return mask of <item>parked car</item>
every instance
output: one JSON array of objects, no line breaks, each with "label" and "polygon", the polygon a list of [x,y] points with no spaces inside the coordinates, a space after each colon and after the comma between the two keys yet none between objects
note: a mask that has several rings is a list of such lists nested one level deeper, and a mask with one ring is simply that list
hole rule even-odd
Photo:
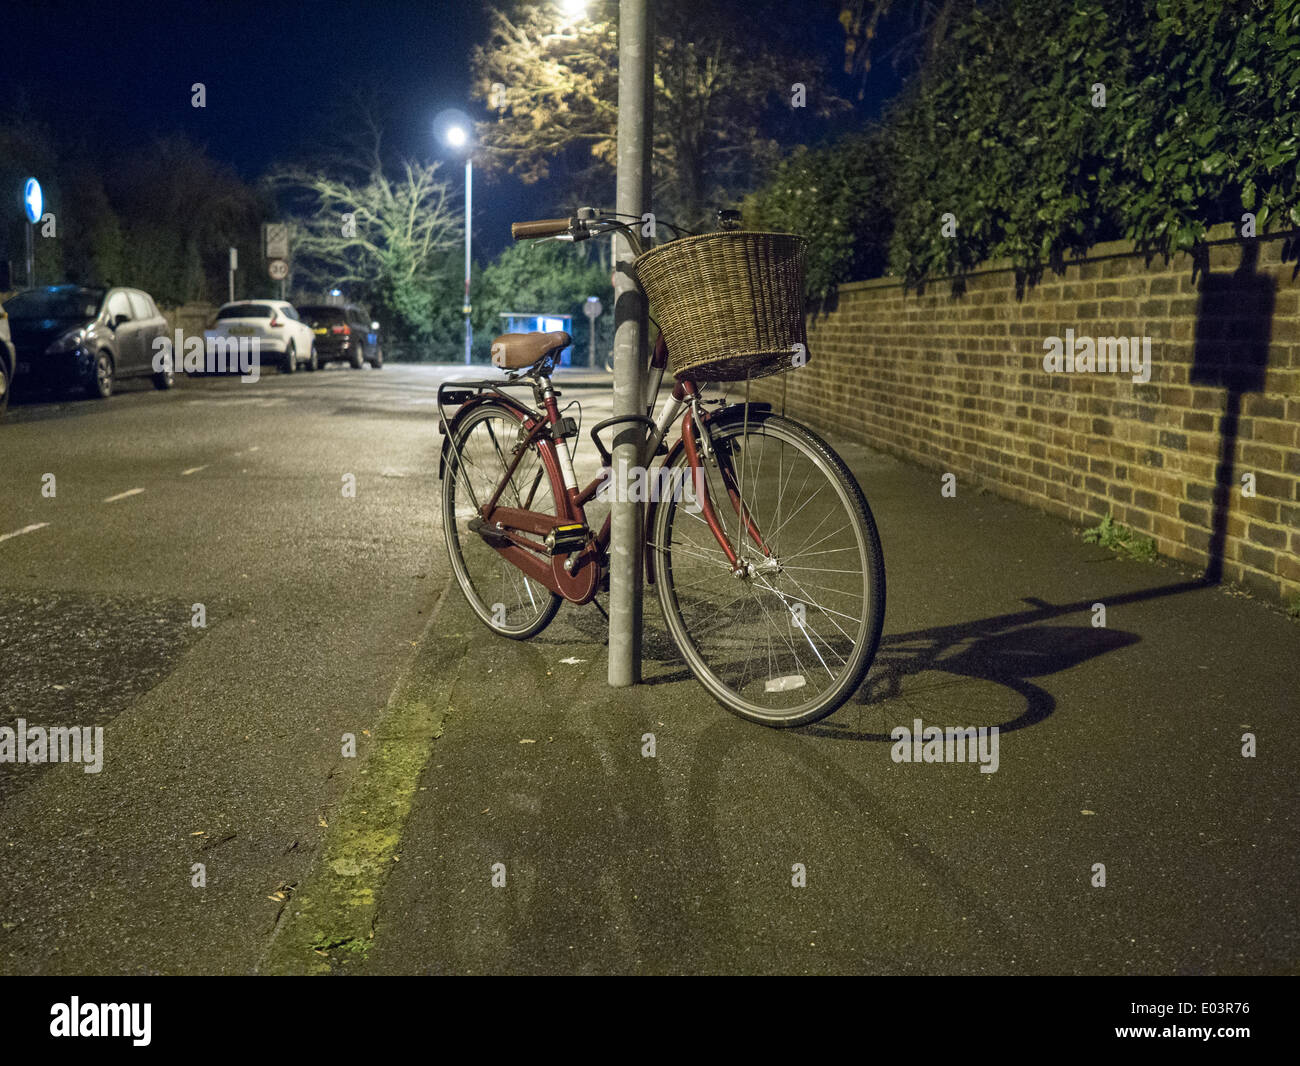
[{"label": "parked car", "polygon": [[0,305],[0,416],[3,416],[8,403],[16,360],[15,350],[11,341],[7,313]]},{"label": "parked car", "polygon": [[169,336],[168,324],[147,292],[123,287],[102,288],[71,285],[58,285],[21,291],[5,304],[16,361],[13,380],[18,389],[52,388],[60,391],[82,386],[93,397],[108,398],[116,380],[149,375],[158,389],[170,389],[174,380],[172,371],[153,371],[154,340]]},{"label": "parked car", "polygon": [[323,364],[336,361],[347,361],[353,368],[360,369],[366,361],[377,369],[383,367],[383,353],[379,343],[378,326],[363,309],[354,305],[300,305],[297,310],[304,322],[311,327],[315,336],[319,360]]},{"label": "parked car", "polygon": [[220,306],[213,323],[204,331],[207,342],[219,338],[257,340],[260,364],[277,363],[282,373],[293,374],[301,364],[310,372],[318,368],[317,339],[310,326],[301,321],[293,306],[284,300],[266,299],[237,301]]}]

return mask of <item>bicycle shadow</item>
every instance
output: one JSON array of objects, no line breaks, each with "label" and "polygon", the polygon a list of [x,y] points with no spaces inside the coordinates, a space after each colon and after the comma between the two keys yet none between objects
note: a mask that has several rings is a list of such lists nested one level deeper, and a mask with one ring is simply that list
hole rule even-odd
[{"label": "bicycle shadow", "polygon": [[[871,672],[845,707],[869,708],[908,694],[905,679],[931,672],[946,673],[962,679],[990,682],[1008,689],[1025,699],[1025,710],[1013,718],[993,724],[1003,733],[1036,725],[1056,711],[1056,696],[1031,680],[1065,672],[1099,656],[1141,642],[1138,634],[1108,627],[1047,625],[1049,621],[1082,612],[1091,613],[1096,603],[1104,603],[1107,609],[1210,587],[1213,582],[1203,577],[1112,596],[1098,596],[1063,604],[1053,604],[1031,597],[1024,598],[1034,609],[884,637]],[[837,715],[801,730],[806,734],[844,740],[894,742],[888,732],[856,730],[836,721]]]},{"label": "bicycle shadow", "polygon": [[[1139,633],[1090,624],[1094,604],[1103,603],[1108,609],[1212,587],[1214,578],[1203,576],[1117,595],[1100,595],[1056,605],[1031,596],[1023,599],[1031,608],[964,622],[884,636],[867,678],[843,708],[827,719],[794,731],[802,734],[836,739],[894,743],[888,732],[853,728],[842,720],[846,711],[881,708],[890,701],[917,694],[907,682],[924,674],[943,673],[964,681],[982,681],[1003,687],[1024,700],[1024,711],[1009,719],[987,723],[1006,733],[1038,724],[1056,711],[1057,698],[1033,680],[1063,673],[1097,657],[1141,642]],[[655,612],[647,611],[642,646],[646,668],[643,684],[652,686],[694,681],[693,673],[681,663],[680,653]],[[560,615],[549,631],[533,643],[562,645],[578,641],[605,642],[607,623],[598,612],[577,609]],[[1090,620],[1085,625],[1050,625],[1046,623],[1074,614],[1086,614]],[[952,721],[943,725],[964,726],[972,723]]]}]

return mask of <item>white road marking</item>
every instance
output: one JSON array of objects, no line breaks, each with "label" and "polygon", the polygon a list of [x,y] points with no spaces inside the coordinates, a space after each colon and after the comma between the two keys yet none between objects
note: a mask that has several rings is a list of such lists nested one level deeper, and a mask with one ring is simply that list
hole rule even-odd
[{"label": "white road marking", "polygon": [[182,471],[182,476],[187,476],[207,468],[207,464],[194,467]]},{"label": "white road marking", "polygon": [[0,534],[0,541],[2,541],[23,535],[43,528],[50,524],[42,522],[29,525],[18,530],[4,534]]},{"label": "white road marking", "polygon": [[144,493],[146,490],[143,488],[134,488],[106,498],[101,502],[114,502],[135,495]]}]

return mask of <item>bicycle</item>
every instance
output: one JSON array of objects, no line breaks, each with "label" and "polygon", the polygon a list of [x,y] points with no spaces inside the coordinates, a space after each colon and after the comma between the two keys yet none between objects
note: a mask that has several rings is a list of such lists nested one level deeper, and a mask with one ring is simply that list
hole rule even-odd
[{"label": "bicycle", "polygon": [[[662,332],[649,357],[646,414],[607,418],[589,431],[602,463],[602,475],[583,488],[576,481],[570,442],[578,433],[577,422],[561,414],[550,373],[570,337],[567,333],[506,334],[494,341],[492,360],[506,378],[445,382],[439,388],[443,525],[453,572],[473,611],[494,633],[514,639],[532,638],[551,622],[563,601],[585,605],[607,586],[610,520],[593,532],[584,511],[610,479],[611,455],[598,434],[629,421],[645,428],[638,470],[651,490],[644,524],[646,582],[655,586],[667,628],[693,674],[725,708],[747,720],[780,728],[809,724],[831,714],[859,687],[875,655],[883,623],[885,587],[883,556],[874,520],[862,490],[838,455],[810,429],[760,403],[705,400],[696,381],[678,378],[656,417],[653,412],[670,354]],[[576,217],[513,224],[514,239],[584,240],[610,232],[621,232],[639,256],[645,249],[633,224],[585,207]],[[525,385],[534,393],[532,407],[506,389]],[[665,440],[680,416],[680,437],[669,447]],[[663,457],[655,478],[647,468],[656,457]]]}]

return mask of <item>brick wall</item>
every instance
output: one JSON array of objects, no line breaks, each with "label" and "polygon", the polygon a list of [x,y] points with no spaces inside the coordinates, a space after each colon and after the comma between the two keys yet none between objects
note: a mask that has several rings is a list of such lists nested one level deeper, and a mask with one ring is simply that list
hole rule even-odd
[{"label": "brick wall", "polygon": [[[1218,557],[1224,577],[1283,604],[1300,597],[1300,283],[1295,236],[1238,241],[1224,225],[1198,265],[1187,254],[1148,260],[1117,241],[1018,291],[1008,264],[992,263],[966,277],[964,292],[955,296],[950,280],[935,281],[917,293],[888,278],[843,286],[834,311],[810,318],[808,366],[755,384],[754,393],[779,402],[784,387],[790,414],[958,478],[958,494],[977,485],[1087,526],[1107,515],[1154,540],[1160,553],[1204,569]],[[1069,329],[1078,337],[1145,336],[1151,338],[1151,381],[1134,384],[1131,373],[1048,373],[1043,368],[1044,340]],[[1241,475],[1254,474],[1256,496],[1245,496]]]}]

